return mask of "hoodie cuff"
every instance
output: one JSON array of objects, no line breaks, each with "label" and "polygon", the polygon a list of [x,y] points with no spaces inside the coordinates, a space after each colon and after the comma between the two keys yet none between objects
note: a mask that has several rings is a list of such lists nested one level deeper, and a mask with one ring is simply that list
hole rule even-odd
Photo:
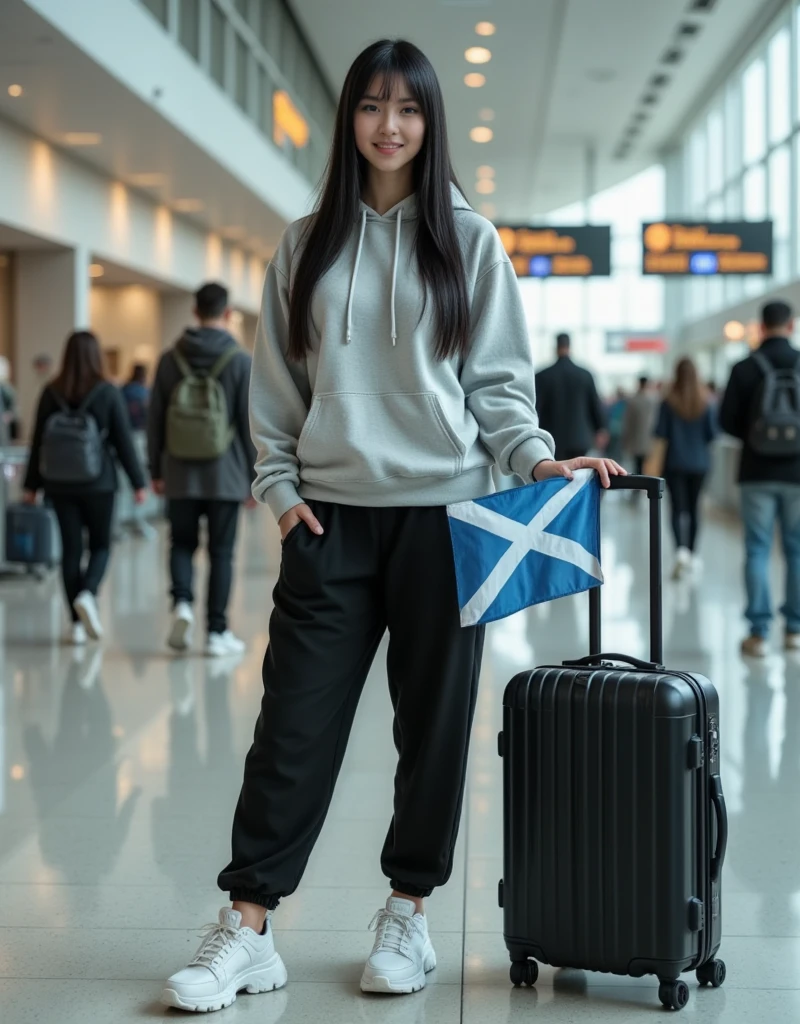
[{"label": "hoodie cuff", "polygon": [[280,521],[283,515],[292,508],[304,502],[293,483],[283,481],[273,485],[260,494],[255,493],[255,486],[253,489],[255,498],[260,501],[267,504],[275,517],[276,521]]},{"label": "hoodie cuff", "polygon": [[509,462],[513,472],[527,482],[534,482],[533,471],[536,465],[542,461],[554,459],[554,453],[543,439],[539,437],[530,437],[516,448],[512,453]]}]

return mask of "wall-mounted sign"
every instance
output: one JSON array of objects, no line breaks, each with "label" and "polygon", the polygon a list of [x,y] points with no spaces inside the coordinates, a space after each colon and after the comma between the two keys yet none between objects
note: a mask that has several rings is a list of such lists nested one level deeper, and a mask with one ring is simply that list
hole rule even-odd
[{"label": "wall-mounted sign", "polygon": [[577,227],[552,227],[500,226],[497,230],[518,277],[573,277],[610,276],[610,271],[611,227],[590,225]]},{"label": "wall-mounted sign", "polygon": [[646,331],[606,331],[606,351],[610,353],[635,353],[648,352],[663,353],[667,351],[669,346],[666,338],[662,332]]},{"label": "wall-mounted sign", "polygon": [[756,222],[681,222],[648,223],[643,225],[643,274],[650,275],[676,276],[681,275],[697,276],[768,274],[772,273],[773,231],[772,221]]}]

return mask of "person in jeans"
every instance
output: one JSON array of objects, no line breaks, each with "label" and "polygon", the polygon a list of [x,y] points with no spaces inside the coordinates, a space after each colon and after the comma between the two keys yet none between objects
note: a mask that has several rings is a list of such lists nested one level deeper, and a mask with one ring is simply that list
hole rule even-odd
[{"label": "person in jeans", "polygon": [[[146,429],[150,390],[147,385],[147,366],[138,362],[133,366],[130,378],[120,389],[125,402],[134,436],[134,440],[138,454],[146,463],[147,457]],[[154,538],[158,533],[146,520],[147,507],[143,505],[135,508],[128,527],[134,535],[144,538]]]},{"label": "person in jeans", "polygon": [[[755,415],[754,403],[764,374],[751,354],[733,367],[719,412],[720,428],[743,441],[739,473],[741,489],[741,509],[745,534],[745,581],[747,596],[746,617],[750,625],[750,633],[741,644],[742,654],[758,657],[766,655],[766,641],[773,616],[770,588],[770,561],[776,520],[780,528],[786,565],[786,596],[782,611],[786,623],[784,643],[787,650],[800,650],[800,455],[769,457],[756,453],[748,442],[748,434]],[[759,353],[777,369],[788,369],[797,365],[800,355],[790,342],[794,327],[793,309],[785,301],[771,301],[762,306]]]},{"label": "person in jeans", "polygon": [[699,500],[704,481],[710,467],[710,444],[717,432],[715,410],[709,395],[701,383],[694,362],[688,358],[682,358],[677,364],[675,377],[660,408],[654,435],[664,449],[663,472],[670,495],[672,527],[676,546],[676,563],[673,575],[677,580],[699,564],[695,552],[698,524]]},{"label": "person in jeans", "polygon": [[[73,644],[85,644],[88,638],[98,640],[104,634],[96,597],[107,568],[110,554],[113,508],[118,479],[113,450],[131,482],[136,503],[141,504],[145,498],[145,479],[140,461],[136,453],[128,417],[119,390],[104,377],[101,351],[97,338],[89,331],[77,331],[68,338],[59,375],[43,390],[39,401],[24,486],[23,500],[29,504],[36,504],[38,492],[43,490],[57,516],[62,542],[62,578],[72,623],[70,639]],[[75,411],[85,402],[85,412],[95,420],[103,438],[102,465],[100,475],[90,482],[49,481],[42,472],[40,455],[47,420],[66,406]],[[84,531],[88,540],[88,561],[83,565],[85,552]]]},{"label": "person in jeans", "polygon": [[[150,397],[147,431],[149,465],[154,493],[166,496],[171,533],[170,571],[172,583],[173,619],[167,644],[178,653],[191,647],[194,620],[193,558],[199,544],[200,523],[204,517],[207,524],[207,548],[210,565],[206,613],[207,630],[206,655],[213,656],[241,653],[246,645],[228,628],[227,609],[232,583],[234,550],[240,505],[255,506],[250,487],[254,479],[255,450],[250,436],[248,406],[251,358],[228,331],[230,312],[226,287],[210,282],[202,286],[195,295],[195,313],[199,326],[187,329],[172,350],[167,351],[160,359]],[[181,356],[193,371],[208,373],[226,352],[232,356],[218,375],[223,388],[232,437],[226,451],[216,459],[193,460],[176,457],[167,450],[167,419],[171,396],[184,375],[178,363]]]},{"label": "person in jeans", "polygon": [[593,376],[588,370],[576,364],[570,356],[571,341],[567,333],[559,333],[556,339],[557,362],[535,374],[538,413],[543,428],[554,437],[557,459],[564,460],[585,456],[591,448],[604,449],[608,441],[606,410],[598,394]]},{"label": "person in jeans", "polygon": [[[493,463],[529,482],[596,468],[605,487],[621,468],[598,458],[555,462],[553,439],[537,424],[531,351],[516,276],[494,226],[471,209],[455,180],[449,155],[442,93],[434,69],[418,48],[407,42],[380,41],[365,49],[348,72],[337,114],[331,161],[316,212],[287,228],[267,271],[254,357],[250,412],[258,455],[253,493],[273,511],[284,541],[263,669],[264,696],[233,825],[232,858],[217,882],[231,898],[188,966],[168,979],[161,998],[169,1006],[203,1012],[229,1006],[240,989],[264,993],[285,985],[288,975],[274,942],[269,912],[297,889],[326,817],[365,679],[386,630],[390,635],[387,666],[398,758],[392,821],[380,857],[391,895],[372,920],[376,937],[361,978],[362,991],[400,995],[421,990],[437,961],[425,915],[424,898],[448,880],[453,866],[485,628],[461,628],[446,505],[491,493]],[[318,937],[308,932],[309,956],[318,956]]]}]

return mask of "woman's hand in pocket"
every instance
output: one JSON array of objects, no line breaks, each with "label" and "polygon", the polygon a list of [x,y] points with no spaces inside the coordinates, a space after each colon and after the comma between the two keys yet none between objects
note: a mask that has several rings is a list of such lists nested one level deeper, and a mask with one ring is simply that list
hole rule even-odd
[{"label": "woman's hand in pocket", "polygon": [[296,525],[303,522],[314,534],[321,535],[324,531],[321,525],[314,515],[310,507],[306,504],[300,504],[292,508],[285,513],[279,521],[279,526],[281,534],[281,539],[284,540]]}]

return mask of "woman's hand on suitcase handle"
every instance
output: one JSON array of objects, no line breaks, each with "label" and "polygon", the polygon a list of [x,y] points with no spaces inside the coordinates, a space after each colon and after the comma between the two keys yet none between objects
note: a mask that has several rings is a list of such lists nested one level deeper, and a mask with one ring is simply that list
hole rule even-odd
[{"label": "woman's hand on suitcase handle", "polygon": [[620,465],[612,459],[583,456],[569,460],[562,461],[544,460],[540,462],[534,467],[533,476],[535,481],[561,476],[569,480],[573,479],[573,471],[586,468],[595,470],[598,474],[601,485],[605,488],[610,487],[610,476],[627,475],[627,471]]},{"label": "woman's hand on suitcase handle", "polygon": [[37,502],[37,491],[25,490],[22,495],[22,503],[29,505],[35,505]]},{"label": "woman's hand on suitcase handle", "polygon": [[281,533],[281,540],[285,539],[294,527],[303,521],[314,534],[320,535],[324,532],[323,528],[314,515],[310,507],[306,504],[299,504],[290,509],[283,515],[279,521],[279,526]]}]

